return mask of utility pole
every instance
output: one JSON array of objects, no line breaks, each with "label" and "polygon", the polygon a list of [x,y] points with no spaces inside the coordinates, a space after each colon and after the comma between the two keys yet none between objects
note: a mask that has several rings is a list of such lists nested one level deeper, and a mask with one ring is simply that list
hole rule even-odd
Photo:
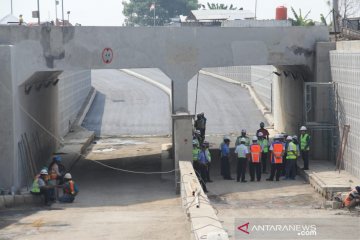
[{"label": "utility pole", "polygon": [[55,26],[57,23],[57,6],[59,2],[57,1],[59,0],[55,0]]},{"label": "utility pole", "polygon": [[255,0],[255,21],[257,18],[257,0]]},{"label": "utility pole", "polygon": [[64,26],[64,4],[63,0],[62,1],[62,26]]},{"label": "utility pole", "polygon": [[38,24],[40,27],[40,7],[39,0],[37,0],[37,4],[38,16]]},{"label": "utility pole", "polygon": [[334,30],[333,28],[335,34],[336,36],[336,34],[339,30],[339,25],[338,21],[339,11],[338,0],[333,0],[333,26]]},{"label": "utility pole", "polygon": [[154,4],[154,27],[156,24],[155,20],[156,14],[155,16],[156,9],[155,2]]},{"label": "utility pole", "polygon": [[13,1],[11,0],[11,15],[13,15]]}]

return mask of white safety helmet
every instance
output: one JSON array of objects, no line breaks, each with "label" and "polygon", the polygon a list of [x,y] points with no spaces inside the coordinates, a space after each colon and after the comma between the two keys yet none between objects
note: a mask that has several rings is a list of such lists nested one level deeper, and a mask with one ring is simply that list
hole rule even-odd
[{"label": "white safety helmet", "polygon": [[274,137],[274,139],[281,139],[282,138],[280,134],[275,134]]},{"label": "white safety helmet", "polygon": [[287,136],[286,140],[291,141],[292,141],[293,138],[291,136]]},{"label": "white safety helmet", "polygon": [[305,126],[301,126],[300,131],[307,131],[307,128]]},{"label": "white safety helmet", "polygon": [[241,142],[245,143],[246,141],[246,139],[245,138],[241,138],[240,141]]},{"label": "white safety helmet", "polygon": [[48,171],[45,169],[43,169],[40,171],[40,175],[48,175]]},{"label": "white safety helmet", "polygon": [[200,130],[195,130],[195,134],[201,134]]},{"label": "white safety helmet", "polygon": [[224,139],[224,141],[230,141],[230,138],[227,136],[225,136]]},{"label": "white safety helmet", "polygon": [[253,136],[252,141],[258,141],[258,138],[255,136]]},{"label": "white safety helmet", "polygon": [[293,135],[295,136],[292,136],[292,138],[297,140],[298,139],[297,135]]},{"label": "white safety helmet", "polygon": [[64,176],[64,179],[72,179],[72,177],[70,173],[66,173]]},{"label": "white safety helmet", "polygon": [[261,132],[259,132],[258,135],[258,137],[263,137],[263,133]]}]

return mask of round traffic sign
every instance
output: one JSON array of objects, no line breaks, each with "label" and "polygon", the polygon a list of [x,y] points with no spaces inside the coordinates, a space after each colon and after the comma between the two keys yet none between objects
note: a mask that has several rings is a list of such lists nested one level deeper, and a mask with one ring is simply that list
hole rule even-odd
[{"label": "round traffic sign", "polygon": [[113,50],[110,48],[104,48],[102,52],[102,59],[105,64],[110,64],[112,62],[113,58]]}]

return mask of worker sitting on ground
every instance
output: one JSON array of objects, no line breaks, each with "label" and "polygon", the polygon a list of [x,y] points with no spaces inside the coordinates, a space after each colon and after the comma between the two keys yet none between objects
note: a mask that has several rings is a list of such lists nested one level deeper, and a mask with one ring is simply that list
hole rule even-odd
[{"label": "worker sitting on ground", "polygon": [[344,206],[348,208],[350,210],[360,205],[360,186],[356,186],[351,192],[349,192],[343,202]]},{"label": "worker sitting on ground", "polygon": [[61,160],[62,160],[60,156],[55,156],[54,155],[53,160],[49,166],[50,180],[50,182],[52,185],[61,184],[63,183],[63,177],[65,173],[65,167],[61,164]]},{"label": "worker sitting on ground", "polygon": [[48,172],[46,169],[42,169],[39,175],[36,176],[33,182],[32,188],[30,192],[34,195],[43,195],[44,197],[44,201],[45,205],[49,206],[51,205],[50,201],[55,199],[54,198],[53,192],[54,194],[53,187],[53,186],[48,185],[48,181],[47,180],[48,176]]},{"label": "worker sitting on ground", "polygon": [[71,203],[74,201],[75,197],[79,191],[78,192],[78,188],[74,181],[73,182],[72,177],[70,173],[66,173],[64,177],[64,183],[61,187],[63,188],[63,194],[59,199],[58,198],[59,202],[67,203]]}]

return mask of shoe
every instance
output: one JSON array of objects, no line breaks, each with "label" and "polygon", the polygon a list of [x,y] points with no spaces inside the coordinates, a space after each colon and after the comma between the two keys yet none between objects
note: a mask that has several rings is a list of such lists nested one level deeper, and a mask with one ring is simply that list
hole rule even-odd
[{"label": "shoe", "polygon": [[267,181],[272,181],[274,180],[269,178],[267,179],[265,180]]},{"label": "shoe", "polygon": [[240,180],[237,180],[237,182],[240,182]]},{"label": "shoe", "polygon": [[240,182],[245,183],[247,182],[247,180],[243,180]]},{"label": "shoe", "polygon": [[264,174],[268,174],[268,172],[264,171],[265,172],[261,172]]},{"label": "shoe", "polygon": [[204,193],[208,193],[208,190],[204,190]]},{"label": "shoe", "polygon": [[254,179],[251,179],[250,182],[254,182]]},{"label": "shoe", "polygon": [[297,180],[294,178],[290,178],[290,180]]},{"label": "shoe", "polygon": [[276,181],[279,181],[279,179],[276,179]]},{"label": "shoe", "polygon": [[257,182],[260,182],[261,180],[262,179],[257,179]]},{"label": "shoe", "polygon": [[289,180],[289,178],[285,177],[281,180]]}]

